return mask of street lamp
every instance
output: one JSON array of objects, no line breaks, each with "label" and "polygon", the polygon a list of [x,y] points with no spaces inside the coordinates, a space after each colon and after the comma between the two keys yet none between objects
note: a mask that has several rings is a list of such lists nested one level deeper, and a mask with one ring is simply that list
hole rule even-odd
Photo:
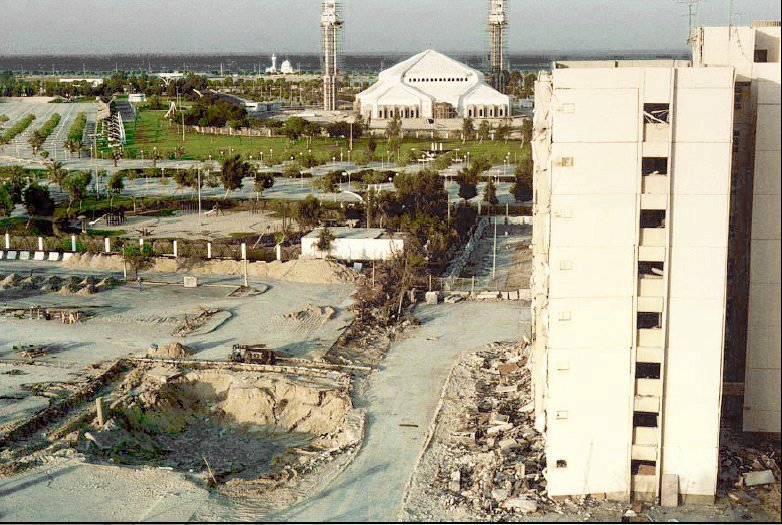
[{"label": "street lamp", "polygon": [[344,173],[343,171],[343,176],[347,176],[348,180],[348,191],[351,191],[351,173],[346,171]]}]

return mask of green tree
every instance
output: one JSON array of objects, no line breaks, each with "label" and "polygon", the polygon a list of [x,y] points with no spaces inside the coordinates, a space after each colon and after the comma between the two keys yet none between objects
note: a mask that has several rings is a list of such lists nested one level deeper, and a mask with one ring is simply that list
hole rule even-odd
[{"label": "green tree", "polygon": [[318,240],[316,244],[319,251],[324,252],[330,252],[332,247],[332,243],[336,238],[329,228],[322,228],[318,235]]},{"label": "green tree", "polygon": [[29,216],[27,227],[34,218],[39,217],[50,216],[53,214],[55,206],[48,189],[34,183],[27,185],[23,192],[23,202]]},{"label": "green tree", "polygon": [[400,115],[396,112],[393,117],[388,122],[386,130],[386,135],[388,142],[388,151],[396,151],[399,147],[401,143],[402,123]]},{"label": "green tree", "polygon": [[484,192],[483,200],[488,203],[492,205],[498,204],[498,202],[495,183],[494,183],[493,179],[490,178],[486,185]]},{"label": "green tree", "polygon": [[307,121],[300,117],[290,117],[285,123],[282,129],[282,134],[286,137],[292,140],[297,140],[302,135],[303,135],[307,126]]},{"label": "green tree", "polygon": [[118,171],[112,174],[107,183],[107,190],[110,196],[110,207],[113,208],[113,198],[120,195],[124,188],[124,181],[122,173]]},{"label": "green tree", "polygon": [[475,171],[469,168],[460,171],[456,179],[459,186],[459,197],[466,200],[470,200],[478,195],[477,189],[478,177]]},{"label": "green tree", "polygon": [[377,148],[377,143],[374,134],[370,134],[367,144],[367,147],[369,151],[372,158],[374,158],[375,153]]},{"label": "green tree", "polygon": [[63,187],[63,184],[68,175],[68,171],[64,168],[62,163],[58,161],[52,161],[47,166],[47,177],[50,182],[56,184],[62,191]]},{"label": "green tree", "polygon": [[514,184],[510,187],[510,192],[518,202],[522,202],[531,200],[533,196],[533,162],[530,157],[526,156],[517,164],[514,174],[515,178]]},{"label": "green tree", "polygon": [[490,135],[491,127],[490,123],[486,120],[481,120],[478,131],[478,136],[481,142],[488,139]]},{"label": "green tree", "polygon": [[87,189],[92,179],[91,173],[79,171],[71,174],[63,181],[63,190],[67,193],[69,198],[68,213],[70,213],[70,210],[74,201],[78,200],[81,208],[81,204],[83,200],[87,195]]},{"label": "green tree", "polygon": [[265,173],[257,173],[255,176],[255,189],[257,196],[257,201],[263,196],[264,191],[273,187],[275,182],[274,178],[271,174]]},{"label": "green tree", "polygon": [[124,262],[134,274],[135,277],[138,278],[139,272],[152,266],[154,261],[154,253],[151,244],[144,243],[143,247],[136,244],[131,244],[123,248],[122,255]]},{"label": "green tree", "polygon": [[470,141],[474,139],[475,133],[474,124],[474,120],[470,117],[465,117],[464,119],[462,128],[463,142]]},{"label": "green tree", "polygon": [[0,187],[0,215],[9,217],[14,208],[16,203],[12,192],[8,184],[4,183]]},{"label": "green tree", "polygon": [[522,146],[531,142],[533,134],[533,124],[531,119],[525,118],[522,122],[521,130],[522,142]]},{"label": "green tree", "polygon": [[302,169],[300,164],[296,162],[291,162],[286,164],[283,168],[283,176],[294,179],[301,176]]},{"label": "green tree", "polygon": [[322,206],[319,200],[312,195],[308,195],[304,200],[298,202],[295,209],[295,217],[297,221],[302,229],[311,229],[319,224],[322,214]]},{"label": "green tree", "polygon": [[255,175],[255,170],[253,166],[242,160],[240,155],[236,155],[228,157],[223,161],[221,171],[221,179],[225,192],[224,199],[227,198],[229,192],[240,189],[241,188],[244,177],[251,177]]}]

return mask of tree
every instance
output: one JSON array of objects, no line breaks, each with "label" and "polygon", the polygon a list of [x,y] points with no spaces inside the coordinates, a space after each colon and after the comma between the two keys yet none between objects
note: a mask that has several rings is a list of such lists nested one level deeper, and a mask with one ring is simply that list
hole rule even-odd
[{"label": "tree", "polygon": [[286,137],[292,140],[297,140],[304,132],[307,125],[307,121],[300,117],[290,117],[285,123],[282,129],[282,134]]},{"label": "tree", "polygon": [[478,133],[479,138],[481,142],[489,138],[491,129],[490,123],[486,120],[482,120],[479,126]]},{"label": "tree", "polygon": [[474,170],[468,168],[460,171],[456,179],[459,186],[459,197],[466,200],[470,200],[478,195],[477,188],[478,179],[477,174]]},{"label": "tree", "polygon": [[483,200],[488,203],[495,206],[498,202],[496,191],[496,187],[494,183],[493,179],[489,179],[485,187]]},{"label": "tree", "polygon": [[319,251],[324,252],[330,252],[332,247],[332,243],[336,238],[333,234],[329,228],[324,228],[319,231],[318,240],[316,244]]},{"label": "tree", "polygon": [[498,140],[504,140],[507,142],[508,137],[510,134],[512,129],[508,120],[503,120],[501,124],[497,128],[495,132],[495,138]]},{"label": "tree", "polygon": [[377,143],[374,135],[370,134],[367,144],[368,149],[372,158],[373,158],[377,148]]},{"label": "tree", "polygon": [[322,213],[322,206],[319,200],[312,195],[308,195],[304,200],[298,202],[295,209],[295,217],[297,221],[302,229],[309,229],[318,225],[320,221]]},{"label": "tree", "polygon": [[388,140],[388,151],[394,151],[398,149],[401,143],[402,123],[400,115],[396,112],[393,117],[388,122],[386,130],[386,136]]},{"label": "tree", "polygon": [[533,162],[531,158],[526,155],[517,165],[515,171],[515,181],[510,190],[516,201],[521,202],[532,200],[533,195]]},{"label": "tree", "polygon": [[138,278],[139,272],[152,266],[154,259],[154,253],[151,245],[145,243],[143,247],[136,244],[132,244],[123,248],[122,254],[124,263],[133,271],[136,278]]},{"label": "tree", "polygon": [[57,161],[52,161],[47,166],[47,177],[49,181],[55,184],[62,190],[64,181],[68,177],[68,172],[63,166],[61,162]]},{"label": "tree", "polygon": [[522,145],[531,143],[533,132],[533,124],[531,119],[525,118],[522,122],[521,130],[522,140]]},{"label": "tree", "polygon": [[290,162],[283,167],[283,174],[285,177],[294,179],[301,176],[301,172],[302,170],[300,165],[296,162]]},{"label": "tree", "polygon": [[257,201],[262,197],[265,190],[269,189],[274,186],[275,181],[274,177],[270,174],[266,173],[257,173],[255,176],[255,190],[257,194]]},{"label": "tree", "polygon": [[110,202],[110,207],[113,208],[113,197],[120,195],[124,188],[124,182],[123,178],[122,173],[118,172],[114,172],[107,182],[107,190],[111,197]]},{"label": "tree", "polygon": [[0,187],[0,215],[9,217],[14,208],[16,203],[11,189],[8,184],[4,183]]},{"label": "tree", "polygon": [[464,119],[462,128],[463,142],[470,141],[474,139],[475,133],[474,124],[474,120],[470,117],[465,117]]},{"label": "tree", "polygon": [[229,192],[240,189],[241,188],[244,177],[255,176],[255,170],[253,166],[242,160],[240,155],[236,155],[227,158],[223,161],[221,171],[221,179],[225,192],[224,199],[227,198]]},{"label": "tree", "polygon": [[87,195],[87,189],[92,179],[91,173],[79,171],[72,174],[65,179],[63,183],[63,190],[66,191],[69,197],[68,214],[74,201],[79,200],[81,210],[81,203]]},{"label": "tree", "polygon": [[53,214],[55,206],[48,189],[41,186],[35,183],[31,183],[25,188],[23,194],[23,202],[30,218],[27,224],[29,228],[30,221],[36,217],[49,216]]}]

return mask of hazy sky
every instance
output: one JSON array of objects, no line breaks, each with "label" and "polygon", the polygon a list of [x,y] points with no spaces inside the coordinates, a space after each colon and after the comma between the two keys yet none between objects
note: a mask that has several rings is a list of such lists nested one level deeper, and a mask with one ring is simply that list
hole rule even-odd
[{"label": "hazy sky", "polygon": [[[214,52],[259,53],[319,53],[319,0],[0,0],[0,55],[52,53],[73,54]],[[510,51],[647,50],[684,49],[687,31],[686,7],[675,0],[509,0],[510,27],[509,46]],[[431,47],[444,51],[483,51],[487,0],[342,0],[345,23],[344,42],[346,52],[408,52]],[[754,19],[780,19],[780,0],[734,0],[735,23],[747,23]],[[723,25],[728,22],[730,0],[703,0],[699,21],[705,25]]]}]

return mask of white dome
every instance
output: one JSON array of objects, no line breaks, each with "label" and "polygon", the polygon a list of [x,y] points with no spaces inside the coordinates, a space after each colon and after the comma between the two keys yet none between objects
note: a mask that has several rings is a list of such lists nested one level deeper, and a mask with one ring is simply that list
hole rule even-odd
[{"label": "white dome", "polygon": [[286,60],[281,64],[280,69],[281,73],[286,74],[290,74],[294,72],[294,71],[291,64],[289,60]]}]

